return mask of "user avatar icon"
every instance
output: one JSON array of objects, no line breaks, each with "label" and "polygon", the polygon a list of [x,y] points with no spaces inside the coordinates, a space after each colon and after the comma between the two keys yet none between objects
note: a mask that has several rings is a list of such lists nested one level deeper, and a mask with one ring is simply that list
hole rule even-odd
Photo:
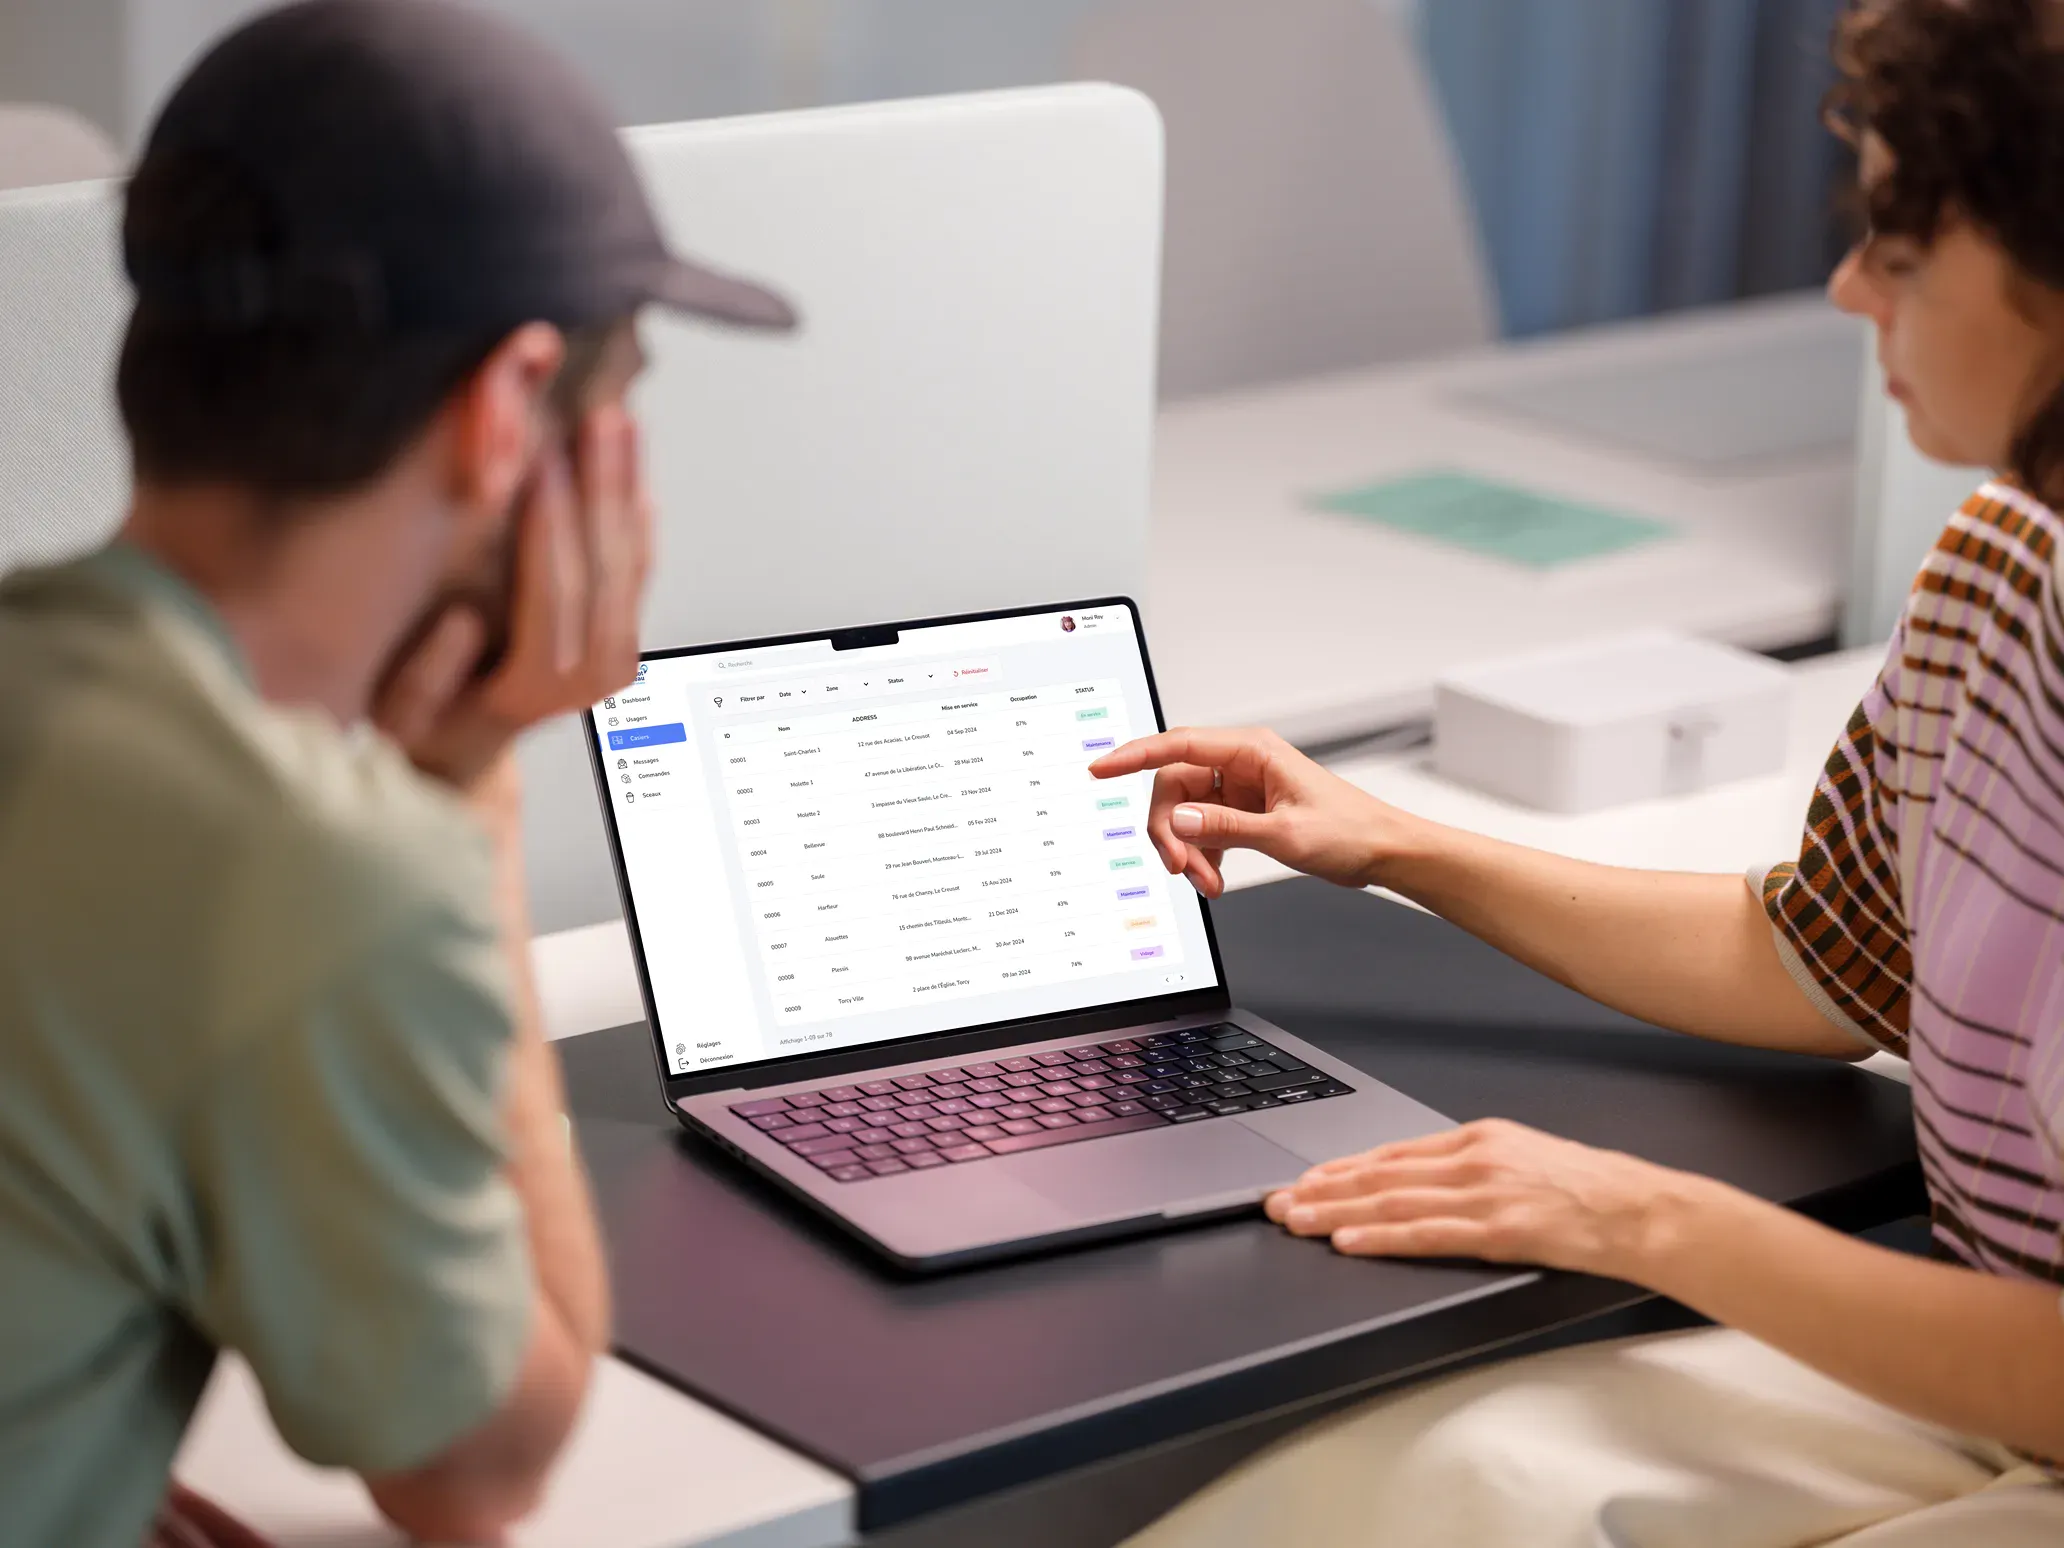
[{"label": "user avatar icon", "polygon": [[1076,621],[1072,615],[1064,615],[1061,622],[1061,626],[1064,632],[1071,633],[1076,631],[1077,627]]}]

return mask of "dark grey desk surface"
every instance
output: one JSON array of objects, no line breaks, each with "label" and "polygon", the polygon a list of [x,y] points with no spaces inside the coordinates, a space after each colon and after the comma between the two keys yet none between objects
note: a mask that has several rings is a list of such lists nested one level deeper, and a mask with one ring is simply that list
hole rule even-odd
[{"label": "dark grey desk surface", "polygon": [[[616,1279],[619,1349],[626,1357],[856,1479],[862,1524],[871,1531],[1148,1446],[1420,1374],[1643,1298],[1629,1286],[1577,1276],[1346,1260],[1254,1218],[924,1281],[902,1278],[676,1126],[660,1106],[645,1030],[637,1025],[561,1043],[578,1130],[595,1179]],[[1379,899],[1301,880],[1235,894],[1215,910],[1230,978],[1239,1001],[1460,1120],[1496,1114],[1720,1178],[1853,1230],[1915,1213],[1921,1196],[1907,1096],[1899,1085],[1839,1064],[1707,1046],[1641,1026],[1534,976],[1439,921]]]}]

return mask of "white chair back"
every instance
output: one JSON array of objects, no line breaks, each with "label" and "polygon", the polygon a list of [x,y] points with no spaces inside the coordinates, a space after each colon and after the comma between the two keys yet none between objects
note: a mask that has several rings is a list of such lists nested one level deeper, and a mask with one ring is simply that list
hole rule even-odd
[{"label": "white chair back", "polygon": [[1494,336],[1490,281],[1449,142],[1417,58],[1395,21],[1369,0],[1122,0],[1084,26],[1074,57],[1076,75],[1134,86],[1156,101],[1167,127],[1168,174],[1160,395],[1168,399],[1465,348]]}]

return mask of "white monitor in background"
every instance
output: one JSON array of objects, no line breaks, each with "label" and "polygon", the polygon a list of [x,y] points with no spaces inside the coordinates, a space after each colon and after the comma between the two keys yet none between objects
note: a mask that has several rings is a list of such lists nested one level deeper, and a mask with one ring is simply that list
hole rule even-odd
[{"label": "white monitor in background", "polygon": [[1851,583],[1842,623],[1843,644],[1856,648],[1888,640],[1900,616],[1917,571],[1954,511],[1986,476],[1986,469],[1941,465],[1922,456],[1907,436],[1904,412],[1885,396],[1883,374],[1872,360],[1865,371],[1857,448],[1856,513],[1853,537]]}]

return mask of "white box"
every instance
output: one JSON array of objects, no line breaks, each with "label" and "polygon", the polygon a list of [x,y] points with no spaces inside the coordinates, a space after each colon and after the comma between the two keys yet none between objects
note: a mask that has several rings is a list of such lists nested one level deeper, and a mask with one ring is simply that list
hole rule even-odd
[{"label": "white box", "polygon": [[1784,765],[1792,683],[1784,668],[1764,658],[1717,643],[1657,632],[1506,659],[1452,673],[1436,686],[1435,764],[1441,775],[1524,805],[1565,814],[1592,811],[1776,772]]}]

